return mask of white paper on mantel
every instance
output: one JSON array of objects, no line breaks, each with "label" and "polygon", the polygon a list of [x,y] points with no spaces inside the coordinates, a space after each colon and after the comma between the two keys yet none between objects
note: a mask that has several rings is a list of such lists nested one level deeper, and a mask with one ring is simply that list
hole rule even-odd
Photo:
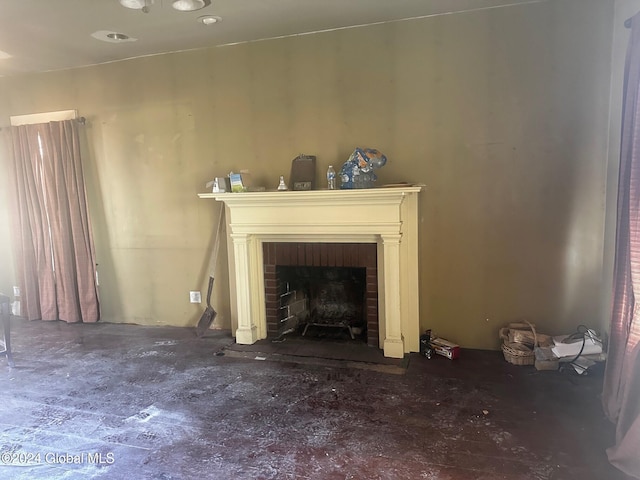
[{"label": "white paper on mantel", "polygon": [[553,337],[554,344],[552,351],[556,357],[560,358],[578,355],[582,348],[581,355],[590,355],[602,353],[602,345],[596,342],[592,339],[588,337],[585,338],[584,347],[582,349],[583,341],[581,339],[573,343],[561,343],[567,336],[561,336],[557,337]]}]

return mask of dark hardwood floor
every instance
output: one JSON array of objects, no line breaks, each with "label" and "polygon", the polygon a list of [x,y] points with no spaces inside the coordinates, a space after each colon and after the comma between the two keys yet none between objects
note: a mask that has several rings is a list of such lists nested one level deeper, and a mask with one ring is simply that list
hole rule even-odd
[{"label": "dark hardwood floor", "polygon": [[414,353],[401,360],[384,359],[378,349],[348,342],[293,338],[278,344],[266,340],[250,347],[234,345],[228,332],[218,331],[197,339],[193,329],[108,324],[74,325],[13,320],[12,342],[16,366],[12,369],[0,358],[0,478],[5,479],[366,479],[416,479],[621,480],[627,478],[608,464],[605,449],[613,443],[613,427],[605,420],[600,406],[601,374],[580,377],[570,372],[538,372],[532,367],[517,367],[506,363],[499,352],[463,350],[460,359],[453,361],[438,357],[428,360]]}]

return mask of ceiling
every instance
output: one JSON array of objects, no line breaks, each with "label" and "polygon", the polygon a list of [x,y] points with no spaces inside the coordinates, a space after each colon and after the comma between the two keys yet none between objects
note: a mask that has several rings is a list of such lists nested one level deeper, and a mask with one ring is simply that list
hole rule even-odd
[{"label": "ceiling", "polygon": [[[213,0],[206,8],[192,12],[178,12],[171,7],[171,0],[153,0],[148,13],[123,7],[118,0],[0,0],[0,76],[6,76],[81,67],[149,55],[253,41],[277,37],[421,17],[502,7],[513,8],[521,4],[545,2],[550,0]],[[122,33],[138,40],[118,42],[100,40],[91,36],[96,32],[104,38],[107,32]],[[222,18],[222,22],[207,26],[196,20],[203,15],[214,15]]]}]

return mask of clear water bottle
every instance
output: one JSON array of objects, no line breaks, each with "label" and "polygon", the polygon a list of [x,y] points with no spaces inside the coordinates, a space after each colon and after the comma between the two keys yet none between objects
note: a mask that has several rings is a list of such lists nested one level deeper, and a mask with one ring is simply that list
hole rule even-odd
[{"label": "clear water bottle", "polygon": [[333,166],[329,165],[327,172],[327,188],[331,190],[336,189],[336,172]]}]

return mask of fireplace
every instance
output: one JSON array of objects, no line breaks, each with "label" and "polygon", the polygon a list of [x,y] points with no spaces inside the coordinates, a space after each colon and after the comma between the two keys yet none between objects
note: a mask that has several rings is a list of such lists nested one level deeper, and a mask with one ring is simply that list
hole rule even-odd
[{"label": "fireplace", "polygon": [[[326,327],[345,327],[354,338],[362,330],[369,345],[377,347],[379,343],[378,326],[378,299],[377,254],[376,243],[327,243],[269,242],[263,244],[265,299],[267,331],[267,338],[278,338],[292,329],[300,330],[309,326]],[[292,314],[282,300],[288,301],[289,292],[299,292],[298,302],[307,301],[306,310],[298,309]],[[292,317],[293,322],[287,322],[287,317]]]},{"label": "fireplace", "polygon": [[275,308],[269,293],[275,293],[269,280],[274,278],[276,265],[270,257],[272,248],[285,250],[287,258],[309,257],[314,262],[326,255],[326,262],[333,263],[360,256],[375,258],[375,263],[351,267],[367,269],[366,283],[376,287],[375,301],[372,289],[367,291],[367,342],[383,349],[385,356],[402,358],[405,353],[418,351],[420,330],[418,274],[418,207],[417,198],[422,186],[406,186],[351,190],[284,191],[200,194],[200,198],[210,198],[224,203],[227,223],[232,329],[239,344],[250,344],[269,336],[268,309]]}]

